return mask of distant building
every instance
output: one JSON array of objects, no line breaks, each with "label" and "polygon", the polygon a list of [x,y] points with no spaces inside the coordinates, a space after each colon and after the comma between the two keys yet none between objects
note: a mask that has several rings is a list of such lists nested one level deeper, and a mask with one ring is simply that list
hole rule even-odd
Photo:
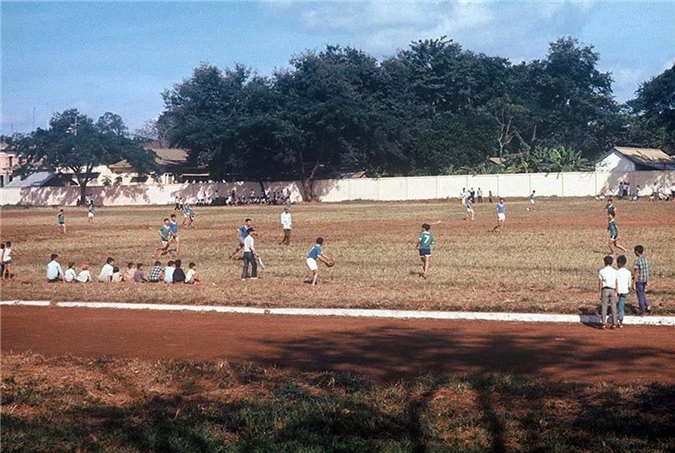
[{"label": "distant building", "polygon": [[675,159],[659,149],[647,148],[621,147],[618,146],[611,149],[600,157],[596,162],[595,169],[598,172],[623,172],[642,171],[665,170],[675,170]]},{"label": "distant building", "polygon": [[14,179],[14,171],[19,165],[17,153],[8,150],[9,146],[5,143],[0,143],[0,187],[4,187]]},{"label": "distant building", "polygon": [[[130,163],[124,160],[108,165],[99,165],[92,170],[94,178],[89,184],[90,187],[116,185],[136,185],[145,184],[150,185],[208,181],[210,177],[208,172],[189,164],[187,150],[172,148],[151,149],[156,153],[156,162],[160,169],[157,174],[149,175],[140,175]],[[71,170],[67,169],[60,169],[60,173],[71,176],[73,181],[77,180]]]}]

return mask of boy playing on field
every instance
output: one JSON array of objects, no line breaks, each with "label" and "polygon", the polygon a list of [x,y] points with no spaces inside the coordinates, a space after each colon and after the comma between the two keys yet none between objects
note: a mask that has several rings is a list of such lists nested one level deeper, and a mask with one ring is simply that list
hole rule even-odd
[{"label": "boy playing on field", "polygon": [[646,297],[646,288],[648,283],[650,263],[644,255],[644,248],[641,244],[634,247],[634,252],[636,256],[636,259],[634,263],[634,269],[633,288],[635,289],[639,304],[640,315],[642,315],[650,313],[650,309],[648,301]]},{"label": "boy playing on field", "polygon": [[237,228],[238,238],[239,243],[236,249],[229,255],[228,259],[232,259],[244,246],[244,241],[248,233],[248,229],[252,227],[250,218],[245,218],[245,224],[240,226]]},{"label": "boy playing on field", "polygon": [[619,269],[617,271],[617,287],[616,287],[618,298],[617,308],[618,310],[618,327],[623,328],[623,323],[625,307],[625,302],[629,292],[631,285],[632,276],[630,271],[626,267],[627,260],[625,255],[621,255],[617,257],[617,264]]},{"label": "boy playing on field", "polygon": [[504,225],[505,221],[505,208],[504,199],[500,197],[499,202],[496,206],[496,209],[498,217],[498,225],[493,228],[493,232],[497,230],[499,230],[500,234],[503,230]]},{"label": "boy playing on field", "polygon": [[95,209],[93,203],[90,203],[88,209],[88,215],[87,213],[88,219],[88,223],[93,223],[94,217],[94,213]]},{"label": "boy playing on field", "polygon": [[3,267],[1,279],[11,279],[12,275],[11,266],[13,262],[13,258],[12,257],[18,255],[12,248],[12,241],[7,241],[3,250],[2,259]]},{"label": "boy playing on field", "polygon": [[431,246],[434,242],[433,236],[430,232],[430,225],[426,223],[422,225],[422,231],[419,233],[416,248],[418,249],[419,255],[421,258],[423,271],[421,276],[425,279],[428,279],[428,275],[430,262],[431,252]]},{"label": "boy playing on field", "polygon": [[600,298],[602,306],[601,311],[601,328],[605,329],[606,327],[608,304],[611,304],[612,318],[611,330],[615,328],[617,323],[617,302],[616,291],[617,275],[616,270],[612,267],[613,257],[608,255],[604,257],[604,261],[605,267],[599,271],[598,288],[600,294]]},{"label": "boy playing on field", "polygon": [[316,286],[319,274],[319,269],[317,261],[321,261],[328,265],[333,261],[330,258],[323,254],[322,247],[324,240],[322,237],[318,237],[315,244],[309,253],[306,259],[306,263],[312,272],[312,277],[311,282],[312,286]]},{"label": "boy playing on field", "polygon": [[258,254],[255,248],[253,233],[254,233],[254,229],[252,227],[247,229],[247,235],[244,241],[244,253],[243,260],[242,281],[245,281],[248,276],[249,262],[251,265],[251,279],[257,279],[257,262]]},{"label": "boy playing on field", "polygon": [[610,237],[609,240],[609,245],[610,253],[614,255],[614,247],[615,247],[621,250],[625,253],[626,249],[619,245],[618,242],[619,236],[618,231],[618,227],[614,211],[608,215],[608,229]]},{"label": "boy playing on field", "polygon": [[57,215],[57,220],[59,228],[62,234],[66,234],[65,215],[63,209],[61,209]]},{"label": "boy playing on field", "polygon": [[607,202],[605,208],[607,211],[607,215],[609,215],[613,213],[616,215],[616,207],[614,206],[612,198],[610,197]]},{"label": "boy playing on field", "polygon": [[466,220],[469,220],[469,216],[472,221],[476,219],[474,219],[473,200],[469,197],[466,201],[466,209],[467,213],[466,216]]},{"label": "boy playing on field", "polygon": [[528,209],[528,211],[535,211],[535,190],[533,190],[529,197],[529,201],[530,205]]},{"label": "boy playing on field", "polygon": [[175,213],[170,215],[170,220],[168,226],[171,233],[170,240],[170,242],[174,242],[176,245],[176,253],[180,252],[179,251],[178,225],[177,222]]},{"label": "boy playing on field", "polygon": [[171,231],[169,228],[169,218],[164,218],[164,224],[160,227],[158,232],[160,237],[160,245],[155,251],[155,255],[159,256],[167,253],[170,239],[171,235]]}]

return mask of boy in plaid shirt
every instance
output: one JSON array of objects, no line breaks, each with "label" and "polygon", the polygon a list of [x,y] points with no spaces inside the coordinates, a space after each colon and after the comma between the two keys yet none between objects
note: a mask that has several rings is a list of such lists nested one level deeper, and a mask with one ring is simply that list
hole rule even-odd
[{"label": "boy in plaid shirt", "polygon": [[641,244],[634,247],[634,252],[636,256],[636,259],[634,263],[634,270],[633,287],[638,298],[640,313],[642,315],[650,313],[649,304],[645,292],[649,277],[649,262],[643,254],[644,252],[644,248]]},{"label": "boy in plaid shirt", "polygon": [[153,266],[150,271],[149,278],[149,282],[154,283],[159,283],[162,278],[162,274],[163,270],[162,265],[160,261],[155,261],[154,265]]}]

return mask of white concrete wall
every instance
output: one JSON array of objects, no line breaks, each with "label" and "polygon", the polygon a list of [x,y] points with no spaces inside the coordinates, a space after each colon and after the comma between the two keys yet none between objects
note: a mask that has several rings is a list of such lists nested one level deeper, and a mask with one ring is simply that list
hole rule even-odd
[{"label": "white concrete wall", "polygon": [[[558,196],[565,197],[594,196],[599,194],[617,195],[619,181],[630,181],[631,191],[639,185],[643,196],[650,195],[654,184],[667,193],[675,179],[675,171],[647,171],[643,172],[607,172],[530,174],[469,175],[424,177],[326,180],[315,182],[315,191],[323,202],[334,202],[356,200],[412,200],[458,198],[461,189],[481,188],[486,199],[491,190],[494,197],[527,197],[534,189],[539,196]],[[248,196],[251,189],[260,194],[260,184],[256,182],[237,182],[233,183],[210,183],[92,187],[86,191],[95,197],[97,204],[110,205],[164,205],[173,203],[176,196],[182,196],[187,202],[194,203],[200,198],[212,199],[217,189],[221,197],[226,197],[233,188],[237,195]],[[38,206],[57,205],[62,206],[75,205],[79,197],[79,187],[47,187],[43,188],[0,188],[0,205],[34,205]],[[276,182],[264,184],[269,191],[290,191],[292,202],[303,201],[302,187],[299,182]]]}]

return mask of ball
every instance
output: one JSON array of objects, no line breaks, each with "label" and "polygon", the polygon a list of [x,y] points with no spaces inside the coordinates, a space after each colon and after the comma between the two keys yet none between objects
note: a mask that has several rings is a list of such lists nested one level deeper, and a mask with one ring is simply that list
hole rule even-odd
[{"label": "ball", "polygon": [[326,266],[330,268],[331,267],[333,267],[335,263],[333,259],[329,259],[327,263],[326,262]]}]

